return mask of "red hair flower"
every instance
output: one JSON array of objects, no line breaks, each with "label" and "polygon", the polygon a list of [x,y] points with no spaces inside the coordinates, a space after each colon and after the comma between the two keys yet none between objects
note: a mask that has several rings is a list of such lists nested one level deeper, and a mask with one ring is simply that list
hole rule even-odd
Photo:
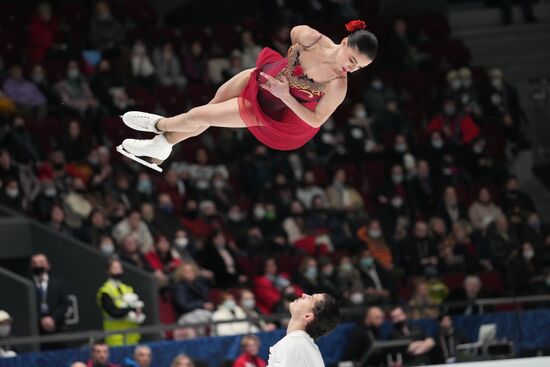
[{"label": "red hair flower", "polygon": [[366,24],[364,21],[360,20],[353,20],[349,22],[348,22],[345,26],[348,32],[350,32],[350,33],[358,30],[362,30],[366,28]]},{"label": "red hair flower", "polygon": [[292,71],[292,74],[297,77],[301,77],[304,73],[302,67],[300,65],[295,65]]}]

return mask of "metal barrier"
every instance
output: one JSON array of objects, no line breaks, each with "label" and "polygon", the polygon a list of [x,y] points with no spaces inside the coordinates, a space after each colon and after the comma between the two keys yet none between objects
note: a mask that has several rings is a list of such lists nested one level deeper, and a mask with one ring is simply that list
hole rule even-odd
[{"label": "metal barrier", "polygon": [[[158,324],[146,326],[135,329],[107,332],[100,330],[93,330],[82,332],[69,332],[43,336],[34,336],[11,338],[0,340],[0,346],[8,345],[13,346],[27,345],[57,342],[73,342],[77,340],[82,340],[83,344],[87,343],[91,344],[95,340],[104,338],[110,335],[116,334],[139,333],[143,335],[148,335],[155,334],[159,336],[166,332],[184,328],[199,328],[210,327],[221,324],[248,321],[253,321],[262,320],[268,322],[279,321],[288,317],[288,313],[265,316],[258,318],[245,318],[223,321],[200,323],[196,323],[180,324],[176,323],[170,324]],[[472,305],[479,305],[482,311],[484,306],[495,305],[505,305],[509,304],[518,305],[545,302],[550,302],[550,295],[538,295],[534,296],[478,299],[475,303],[461,302],[455,302],[438,305],[414,306],[400,305],[381,305],[380,307],[385,310],[389,310],[396,306],[402,307],[406,310],[434,308],[441,309],[447,307],[451,308]],[[340,309],[343,318],[348,320],[358,316],[362,317],[366,309],[365,305],[360,307],[349,307]]]}]

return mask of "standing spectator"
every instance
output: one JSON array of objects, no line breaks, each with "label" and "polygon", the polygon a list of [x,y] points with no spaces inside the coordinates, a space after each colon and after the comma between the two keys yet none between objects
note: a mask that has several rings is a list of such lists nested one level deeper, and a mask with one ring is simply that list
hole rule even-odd
[{"label": "standing spectator", "polygon": [[178,315],[178,324],[211,322],[212,312],[215,306],[208,300],[208,288],[203,279],[199,278],[198,268],[193,262],[184,262],[176,270],[174,274],[174,303],[175,309]]},{"label": "standing spectator", "polygon": [[457,362],[457,357],[458,351],[456,347],[461,344],[465,344],[469,341],[462,332],[454,327],[452,318],[450,314],[442,314],[438,316],[439,329],[438,336],[436,340],[436,346],[434,350],[435,363],[448,364]]},{"label": "standing spectator", "polygon": [[470,222],[476,230],[483,232],[485,231],[487,227],[499,217],[503,215],[502,211],[492,200],[490,191],[485,185],[479,189],[477,198],[468,210]]},{"label": "standing spectator", "polygon": [[186,85],[187,81],[181,70],[180,62],[174,52],[173,45],[170,43],[165,43],[161,48],[157,48],[154,53],[154,62],[158,81],[161,85],[166,86],[174,85],[181,89]]},{"label": "standing spectator", "polygon": [[242,308],[236,303],[234,296],[230,293],[225,293],[221,298],[221,302],[216,310],[212,315],[212,322],[222,321],[241,320],[244,321],[226,322],[215,325],[215,336],[237,335],[257,332],[259,330],[247,320],[242,320],[246,318],[246,314]]},{"label": "standing spectator", "polygon": [[362,360],[364,356],[374,342],[383,340],[381,328],[385,318],[384,313],[381,308],[374,306],[367,309],[361,322],[357,324],[352,331],[347,345],[342,358],[343,361],[353,361],[357,367],[364,367],[374,365],[378,365],[386,360],[384,355],[379,353],[374,354],[366,360]]},{"label": "standing spectator", "polygon": [[152,352],[150,347],[145,345],[139,345],[134,349],[133,358],[129,358],[127,357],[124,361],[123,367],[150,367],[152,362]]},{"label": "standing spectator", "polygon": [[[107,264],[107,271],[108,279],[99,289],[97,293],[97,301],[103,317],[103,328],[105,332],[114,331],[119,331],[138,328],[145,320],[145,315],[142,311],[144,306],[143,302],[139,300],[132,287],[122,282],[123,272],[122,262],[115,260],[110,260]],[[106,344],[110,346],[136,345],[139,341],[142,335],[133,332],[122,334],[114,334],[106,337]]]},{"label": "standing spectator", "polygon": [[260,340],[257,336],[253,335],[247,335],[242,338],[241,343],[241,349],[242,353],[237,358],[233,364],[233,367],[266,367],[267,365],[266,361],[259,357]]},{"label": "standing spectator", "polygon": [[146,46],[143,40],[139,39],[135,41],[132,49],[130,58],[132,74],[134,81],[138,84],[148,87],[152,86],[154,81],[155,68],[152,61],[150,57]]},{"label": "standing spectator", "polygon": [[90,358],[87,363],[87,367],[94,367],[98,366],[105,367],[119,367],[119,365],[111,363],[109,360],[110,353],[108,344],[105,342],[100,340],[93,343],[91,350]]},{"label": "standing spectator", "polygon": [[[0,341],[11,337],[11,328],[13,320],[9,314],[5,310],[0,310]],[[0,346],[0,359],[14,357],[18,354],[8,346]]]},{"label": "standing spectator", "polygon": [[188,78],[189,82],[196,83],[208,83],[208,66],[207,62],[208,60],[206,54],[200,41],[195,40],[191,44],[188,51],[184,53],[182,62],[184,74]]},{"label": "standing spectator", "polygon": [[47,55],[49,50],[53,48],[59,36],[59,20],[53,16],[51,7],[47,2],[42,2],[38,5],[36,13],[31,22],[28,29],[28,47],[30,60],[34,63],[39,63],[43,62]]},{"label": "standing spectator", "polygon": [[395,340],[407,338],[412,340],[412,341],[407,348],[407,353],[404,359],[405,364],[421,365],[430,364],[431,362],[431,358],[430,354],[435,345],[434,339],[428,336],[425,330],[414,324],[409,323],[407,315],[401,307],[396,307],[390,311],[390,317],[393,325],[393,329],[389,337],[390,340]]},{"label": "standing spectator", "polygon": [[94,48],[108,55],[118,48],[121,45],[125,38],[125,31],[121,24],[112,16],[108,1],[102,0],[96,3],[94,16],[90,22],[90,40]]},{"label": "standing spectator", "polygon": [[3,82],[3,90],[8,97],[16,103],[19,109],[40,119],[45,118],[47,111],[47,102],[45,97],[37,86],[31,82],[24,79],[22,67],[16,64],[10,70],[9,77]]},{"label": "standing spectator", "polygon": [[114,226],[112,235],[115,240],[120,243],[122,239],[130,235],[134,237],[138,244],[141,252],[144,253],[151,249],[154,241],[150,231],[145,223],[141,218],[141,213],[137,210],[132,210],[128,216]]},{"label": "standing spectator", "polygon": [[[39,316],[39,331],[41,335],[50,335],[55,333],[64,331],[65,327],[65,315],[69,303],[64,283],[61,279],[49,275],[50,268],[50,264],[45,254],[38,253],[31,256],[30,266],[37,293],[37,312]],[[54,349],[62,347],[62,344],[43,344],[42,349]]]}]

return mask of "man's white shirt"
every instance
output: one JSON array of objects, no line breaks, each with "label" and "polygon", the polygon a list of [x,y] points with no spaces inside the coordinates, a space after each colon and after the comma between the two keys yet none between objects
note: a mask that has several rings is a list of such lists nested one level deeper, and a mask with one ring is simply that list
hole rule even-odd
[{"label": "man's white shirt", "polygon": [[310,336],[304,330],[298,330],[289,333],[272,347],[270,349],[269,359],[267,367],[324,367],[324,363],[318,347]]}]

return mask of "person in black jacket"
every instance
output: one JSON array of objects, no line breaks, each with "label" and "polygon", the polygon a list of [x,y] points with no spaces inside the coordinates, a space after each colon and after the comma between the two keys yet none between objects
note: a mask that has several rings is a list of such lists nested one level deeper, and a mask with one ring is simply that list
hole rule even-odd
[{"label": "person in black jacket", "polygon": [[375,354],[363,362],[362,360],[365,354],[369,349],[374,341],[379,341],[383,338],[380,330],[385,318],[383,311],[378,307],[374,306],[367,309],[363,320],[355,326],[355,327],[352,331],[342,358],[343,361],[353,361],[356,367],[371,366],[378,366],[386,362],[383,355]]},{"label": "person in black jacket", "polygon": [[391,310],[390,315],[393,325],[393,329],[389,336],[390,340],[410,339],[412,340],[403,356],[403,359],[406,365],[426,365],[431,364],[431,353],[435,345],[434,339],[428,335],[426,331],[418,325],[409,323],[407,315],[403,309],[398,306]]},{"label": "person in black jacket", "polygon": [[439,327],[439,331],[435,341],[436,345],[434,349],[434,355],[435,363],[443,364],[456,362],[457,348],[456,350],[457,345],[468,343],[468,339],[461,331],[456,329],[453,324],[453,321],[450,314],[446,313],[443,313],[438,316]]},{"label": "person in black jacket", "polygon": [[380,265],[377,261],[373,259],[369,250],[364,248],[359,254],[358,259],[358,265],[363,286],[364,286],[367,303],[386,303],[392,300],[396,294],[396,286],[394,277],[390,272]]},{"label": "person in black jacket", "polygon": [[234,254],[233,250],[230,246],[224,233],[220,231],[216,231],[209,239],[204,250],[201,255],[203,267],[213,272],[217,286],[222,287],[236,286],[243,276],[239,276],[239,270],[236,258]]},{"label": "person in black jacket", "polygon": [[[36,306],[38,311],[39,319],[39,330],[40,334],[53,334],[65,330],[65,316],[68,306],[68,299],[63,280],[49,275],[50,264],[46,255],[42,253],[38,253],[31,256],[30,269],[33,275],[33,279],[36,289],[37,296],[36,298],[37,302]],[[56,349],[64,346],[57,343],[43,344],[41,349]]]}]

